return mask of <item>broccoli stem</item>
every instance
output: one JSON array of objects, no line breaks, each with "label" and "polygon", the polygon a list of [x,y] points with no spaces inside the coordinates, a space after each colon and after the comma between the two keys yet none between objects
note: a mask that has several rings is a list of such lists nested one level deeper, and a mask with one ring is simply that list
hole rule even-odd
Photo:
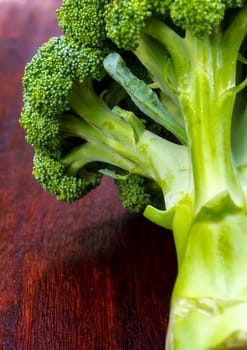
[{"label": "broccoli stem", "polygon": [[[150,73],[155,83],[158,83],[161,90],[167,94],[175,102],[173,103],[178,103],[177,98],[177,94],[173,94],[169,87],[166,83],[166,78],[165,73],[168,62],[170,62],[170,56],[166,48],[159,42],[153,38],[149,35],[143,33],[139,41],[138,46],[135,50],[134,53]],[[175,84],[176,79],[174,70],[173,68],[171,76],[169,76]]]},{"label": "broccoli stem", "polygon": [[120,138],[121,142],[125,138],[126,145],[130,144],[134,145],[134,139],[129,126],[123,119],[114,114],[104,102],[94,91],[91,80],[89,80],[82,84],[75,84],[71,96],[70,101],[70,105],[73,111],[89,124],[93,125],[99,130],[104,130],[105,134],[112,135],[114,134],[116,139]]},{"label": "broccoli stem", "polygon": [[[62,118],[61,123],[61,132],[64,138],[71,137],[78,137],[82,139],[82,144],[66,154],[61,158],[61,162],[65,165],[70,175],[77,175],[82,167],[91,162],[100,162],[120,168],[132,174],[141,175],[155,181],[162,191],[165,199],[167,208],[172,207],[175,202],[187,191],[191,192],[190,185],[191,185],[190,178],[191,171],[190,164],[190,160],[187,147],[168,141],[145,129],[142,125],[136,124],[135,116],[131,114],[121,112],[121,108],[115,108],[117,114],[113,113],[116,120],[115,128],[109,129],[108,124],[99,131],[95,124],[90,124],[81,118],[86,115],[82,98],[82,106],[80,109],[81,117],[70,113],[65,113]],[[122,136],[117,127],[120,115],[126,119],[126,124],[129,128],[129,135],[133,132],[133,139],[128,145],[125,138],[125,132]],[[146,216],[152,221],[164,226],[163,221],[163,215],[157,215],[154,209],[148,211]],[[116,136],[114,129],[118,131]],[[170,226],[171,216],[168,226]],[[92,119],[96,118],[95,114]],[[109,109],[108,113],[112,113]]]},{"label": "broccoli stem", "polygon": [[[242,175],[242,181],[235,163],[232,146],[232,117],[237,93],[246,86],[246,82],[236,82],[236,68],[239,51],[247,32],[247,5],[237,15],[224,34],[219,27],[212,35],[200,38],[187,31],[184,39],[158,20],[150,20],[144,32],[159,41],[170,54],[175,72],[177,95],[185,121],[185,126],[188,139],[188,149],[191,157],[194,187],[193,193],[183,196],[172,213],[160,214],[160,218],[166,225],[168,216],[172,216],[172,225],[178,260],[178,275],[173,292],[166,348],[168,350],[204,350],[247,349],[247,276],[246,258],[247,254],[247,209],[243,182],[247,180],[244,171]],[[142,60],[143,42],[136,52]],[[152,210],[147,208],[146,213],[152,216]],[[154,212],[156,221],[159,213]]]},{"label": "broccoli stem", "polygon": [[[74,175],[79,174],[81,168],[89,162],[100,162],[112,165],[133,174],[137,174],[154,180],[161,188],[164,194],[175,189],[175,198],[176,196],[176,189],[180,193],[182,185],[178,186],[179,180],[176,178],[187,177],[188,166],[189,162],[187,148],[184,146],[174,144],[148,131],[139,119],[132,113],[126,111],[122,111],[120,107],[116,107],[111,111],[104,102],[96,95],[92,89],[87,86],[80,86],[71,97],[70,103],[73,113],[69,112],[63,114],[60,124],[61,134],[64,139],[74,137],[80,138],[82,144],[66,154],[61,158],[61,162],[67,167],[69,173]],[[89,98],[92,102],[88,105]],[[184,181],[180,182],[184,185]]]},{"label": "broccoli stem", "polygon": [[[236,96],[235,92],[229,90],[229,82],[234,81],[236,67],[232,65],[231,67],[226,67],[223,59],[226,49],[222,42],[220,33],[210,37],[201,39],[192,35],[191,33],[187,33],[185,41],[191,62],[191,67],[189,73],[189,82],[180,83],[180,88],[181,92],[179,97],[186,125],[192,162],[195,185],[195,210],[199,211],[201,207],[218,193],[228,191],[235,202],[241,207],[243,203],[243,195],[236,170],[233,163],[231,145],[231,132],[233,108]],[[227,74],[228,79],[224,79]]]},{"label": "broccoli stem", "polygon": [[178,259],[178,274],[172,297],[170,319],[168,330],[166,350],[176,349],[205,350],[247,349],[247,272],[246,261],[247,251],[246,244],[247,210],[243,185],[236,166],[231,142],[232,118],[236,96],[243,86],[236,84],[236,64],[241,43],[247,32],[246,7],[238,13],[238,21],[234,21],[230,26],[233,33],[240,36],[233,44],[234,36],[227,31],[224,35],[219,30],[209,37],[198,38],[187,31],[184,41],[186,48],[185,53],[191,63],[187,73],[187,80],[177,77],[179,92],[179,100],[184,117],[188,139],[188,146],[191,155],[194,183],[194,195],[181,201],[175,212],[173,220],[173,229]]},{"label": "broccoli stem", "polygon": [[143,31],[150,36],[158,41],[167,50],[171,57],[173,62],[177,77],[182,77],[183,81],[187,80],[187,76],[190,65],[189,57],[187,54],[187,49],[185,44],[183,38],[179,35],[171,28],[163,22],[156,18],[151,18],[147,23]]},{"label": "broccoli stem", "polygon": [[232,198],[241,206],[243,202],[243,195],[232,160],[231,139],[231,129],[233,108],[237,92],[242,86],[236,87],[236,65],[239,49],[247,31],[246,15],[247,11],[247,5],[239,12],[223,36],[220,28],[210,37],[198,38],[187,30],[185,38],[181,37],[165,24],[156,19],[149,20],[145,28],[145,33],[159,41],[170,54],[175,71],[178,96],[184,118],[193,167],[193,172],[195,184],[195,210],[199,211],[201,206],[212,198],[216,193],[227,190],[231,193]]},{"label": "broccoli stem", "polygon": [[[174,228],[174,236],[186,236],[186,244],[180,257],[178,275],[172,295],[170,317],[167,338],[166,350],[182,350],[186,349],[195,350],[206,350],[247,349],[247,267],[246,263],[247,249],[247,237],[246,233],[247,221],[246,208],[240,209],[235,206],[227,195],[224,199],[224,205],[218,211],[204,207],[201,214],[184,226],[184,222],[177,219]],[[175,214],[181,217],[191,218],[188,208],[182,206],[178,209],[183,212]],[[222,198],[218,200],[222,204]]]},{"label": "broccoli stem", "polygon": [[[133,146],[133,139],[131,144],[125,146],[125,132],[122,136],[122,140],[121,141],[115,138],[114,131],[110,135],[108,128],[104,129],[98,129],[95,125],[87,123],[87,122],[78,116],[72,114],[66,113],[62,118],[60,127],[63,137],[65,138],[74,136],[82,139],[87,141],[95,146],[95,152],[97,147],[99,151],[103,149],[108,149],[108,152],[116,152],[120,155],[128,156],[136,161],[137,157],[131,146]],[[118,118],[116,118],[116,125],[118,122]],[[118,139],[120,135],[119,133]]]},{"label": "broccoli stem", "polygon": [[[187,31],[184,39],[159,20],[151,19],[145,29],[145,32],[160,42],[167,50],[171,56],[176,73],[176,80],[179,100],[184,118],[193,167],[193,172],[195,184],[195,210],[199,211],[200,207],[217,193],[228,189],[236,202],[241,205],[243,196],[232,160],[231,145],[231,131],[232,115],[236,92],[230,90],[235,82],[236,64],[226,65],[225,56],[237,57],[241,39],[229,49],[229,43],[232,43],[232,37],[229,33],[222,39],[220,30],[210,37],[199,38]],[[235,34],[239,25],[239,20],[231,24],[231,28],[236,27]],[[246,32],[245,27],[242,23],[241,28],[242,38]],[[237,17],[245,17],[246,8]]]},{"label": "broccoli stem", "polygon": [[68,169],[67,171],[69,175],[77,176],[82,168],[86,165],[93,162],[100,162],[105,163],[119,167],[128,171],[133,171],[135,168],[135,164],[128,160],[123,157],[117,153],[114,152],[103,144],[98,144],[86,143],[75,148],[67,154],[61,159],[61,163],[63,163]]}]

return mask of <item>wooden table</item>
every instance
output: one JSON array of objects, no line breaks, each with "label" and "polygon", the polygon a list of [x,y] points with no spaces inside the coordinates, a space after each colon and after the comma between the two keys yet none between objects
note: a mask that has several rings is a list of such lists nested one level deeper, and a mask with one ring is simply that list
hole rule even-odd
[{"label": "wooden table", "polygon": [[0,7],[0,349],[7,350],[147,350],[159,350],[164,349],[170,295],[176,272],[176,260],[172,234],[150,223],[141,216],[134,215],[121,207],[115,187],[111,180],[105,178],[99,187],[79,201],[71,205],[60,202],[44,192],[32,176],[32,148],[25,142],[23,129],[19,126],[18,120],[22,104],[22,92],[21,79],[26,62],[31,58],[39,45],[53,35],[59,35],[55,14],[55,10],[62,3],[57,0],[20,0],[12,1],[0,0]]}]

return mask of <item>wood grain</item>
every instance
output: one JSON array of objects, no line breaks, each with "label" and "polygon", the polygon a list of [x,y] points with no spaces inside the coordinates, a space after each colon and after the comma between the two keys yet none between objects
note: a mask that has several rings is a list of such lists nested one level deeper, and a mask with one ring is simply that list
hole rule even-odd
[{"label": "wood grain", "polygon": [[131,214],[120,206],[115,186],[110,179],[104,179],[101,185],[81,200],[71,205],[59,202],[41,189],[32,176],[32,149],[25,141],[23,131],[19,125],[18,120],[22,104],[22,91],[21,82],[24,66],[34,53],[39,45],[50,37],[60,33],[55,16],[55,10],[62,2],[53,0],[30,1],[0,1],[0,349],[9,350],[162,350],[164,346],[170,295],[176,272],[176,262],[174,246],[171,234],[147,221],[142,217]]}]

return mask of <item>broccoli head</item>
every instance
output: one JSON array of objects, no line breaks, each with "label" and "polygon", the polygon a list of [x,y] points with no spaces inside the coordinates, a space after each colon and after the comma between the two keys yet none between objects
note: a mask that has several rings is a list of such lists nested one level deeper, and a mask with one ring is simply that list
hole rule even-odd
[{"label": "broccoli head", "polygon": [[247,0],[153,0],[64,0],[56,15],[64,36],[53,38],[41,46],[25,70],[23,79],[24,101],[20,122],[26,133],[26,139],[34,148],[33,174],[45,189],[60,200],[71,202],[80,198],[99,184],[103,175],[110,176],[116,182],[122,204],[133,211],[142,213],[151,221],[173,231],[178,261],[178,273],[171,301],[171,310],[166,345],[168,350],[197,350],[247,348],[247,240],[246,236],[247,210],[247,104]]}]

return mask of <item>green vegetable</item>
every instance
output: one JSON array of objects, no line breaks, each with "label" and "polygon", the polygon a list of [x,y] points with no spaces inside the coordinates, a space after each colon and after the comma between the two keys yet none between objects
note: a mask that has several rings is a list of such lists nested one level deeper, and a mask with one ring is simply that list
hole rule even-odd
[{"label": "green vegetable", "polygon": [[247,57],[247,1],[242,0],[173,0],[93,0],[65,0],[57,12],[58,22],[65,36],[53,38],[41,46],[25,70],[23,81],[24,101],[20,122],[26,132],[26,138],[35,150],[33,174],[45,189],[60,200],[71,202],[80,198],[99,184],[103,175],[112,177],[118,187],[123,206],[137,212],[141,212],[151,221],[173,231],[178,261],[178,274],[172,295],[166,350],[200,350],[247,349]]}]

